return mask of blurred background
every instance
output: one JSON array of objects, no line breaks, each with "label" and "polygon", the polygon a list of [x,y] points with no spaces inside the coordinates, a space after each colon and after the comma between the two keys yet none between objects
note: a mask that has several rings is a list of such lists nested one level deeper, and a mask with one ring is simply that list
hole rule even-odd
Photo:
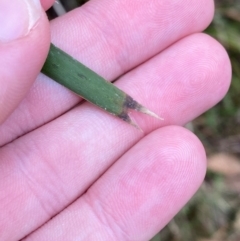
[{"label": "blurred background", "polygon": [[[222,43],[230,56],[233,70],[232,83],[228,93],[223,100],[210,110],[186,126],[197,135],[201,140],[206,148],[208,159],[208,170],[205,180],[197,193],[174,219],[158,234],[150,241],[240,241],[240,0],[215,0],[216,9],[214,19],[212,23],[208,28],[206,32]],[[57,2],[48,12],[49,18],[53,18],[84,4],[87,0],[62,0]]]}]

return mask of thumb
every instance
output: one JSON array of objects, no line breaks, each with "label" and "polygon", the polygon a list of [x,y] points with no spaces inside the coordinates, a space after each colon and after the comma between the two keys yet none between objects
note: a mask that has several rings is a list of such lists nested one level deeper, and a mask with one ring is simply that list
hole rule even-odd
[{"label": "thumb", "polygon": [[41,6],[40,0],[0,0],[0,21],[1,25],[0,32],[0,124],[6,119],[24,97],[39,73],[47,56],[50,42],[50,34],[48,21],[44,12]]}]

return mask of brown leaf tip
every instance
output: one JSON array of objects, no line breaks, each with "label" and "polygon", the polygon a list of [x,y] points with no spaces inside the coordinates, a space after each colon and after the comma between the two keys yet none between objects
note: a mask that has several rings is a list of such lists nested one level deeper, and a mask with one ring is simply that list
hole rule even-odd
[{"label": "brown leaf tip", "polygon": [[156,118],[161,120],[165,120],[159,116],[145,107],[141,105],[137,102],[131,97],[127,95],[125,100],[124,107],[128,109],[132,109],[137,111],[148,115]]}]

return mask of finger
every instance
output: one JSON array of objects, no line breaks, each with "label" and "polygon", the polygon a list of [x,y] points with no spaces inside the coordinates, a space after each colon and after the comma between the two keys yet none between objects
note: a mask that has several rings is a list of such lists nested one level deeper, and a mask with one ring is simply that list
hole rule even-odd
[{"label": "finger", "polygon": [[[7,235],[12,235],[11,231],[12,223],[19,228],[15,235],[20,235],[30,232],[45,222],[75,200],[121,156],[135,143],[143,137],[143,133],[87,103],[76,108],[48,124],[22,137],[1,149],[0,182],[3,190],[0,197],[2,210],[0,210],[2,217],[0,224],[4,229]],[[189,121],[194,117],[220,100],[229,87],[230,71],[230,65],[225,51],[215,40],[203,34],[196,34],[180,41],[120,79],[116,84],[123,87],[143,103],[160,113],[167,118],[163,123],[144,116],[137,120],[146,133],[151,131],[158,127],[171,123],[182,124]],[[26,227],[22,228],[22,221],[27,223],[30,218],[32,222]],[[9,203],[8,200],[18,200],[13,202]]]},{"label": "finger", "polygon": [[1,68],[0,77],[0,87],[1,85],[0,94],[0,125],[17,106],[22,99],[23,99],[33,82],[36,78],[43,64],[46,57],[50,41],[49,34],[49,26],[46,17],[41,8],[40,2],[36,1],[19,0],[11,1],[3,0],[0,5],[2,22],[6,22],[0,33],[0,64]]},{"label": "finger", "polygon": [[151,238],[167,224],[186,203],[196,191],[200,185],[204,177],[206,168],[206,159],[204,150],[201,144],[195,136],[190,132],[179,127],[170,126],[158,130],[152,133],[137,144],[122,157],[79,199],[37,231],[24,240],[38,241],[43,240],[128,240],[141,240],[145,241]]},{"label": "finger", "polygon": [[41,0],[41,3],[45,11],[48,9],[54,4],[55,0]]},{"label": "finger", "polygon": [[[159,52],[179,39],[194,32],[202,31],[211,21],[213,14],[213,1],[205,0],[194,2],[190,0],[185,1],[181,1],[177,4],[170,1],[152,1],[151,5],[145,1],[133,0],[130,4],[128,0],[120,1],[104,1],[91,1],[80,8],[52,22],[52,37],[54,42],[63,49],[107,79],[112,80],[155,55]],[[21,105],[0,129],[0,146],[29,131],[38,127],[62,114],[71,108],[79,102],[79,98],[62,87],[45,77],[41,75],[26,98]],[[132,14],[134,11],[134,18]]]}]

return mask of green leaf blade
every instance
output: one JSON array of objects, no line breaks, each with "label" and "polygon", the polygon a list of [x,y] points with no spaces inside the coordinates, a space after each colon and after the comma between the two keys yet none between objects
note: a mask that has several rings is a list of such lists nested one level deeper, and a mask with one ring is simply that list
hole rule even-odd
[{"label": "green leaf blade", "polygon": [[131,119],[128,114],[128,109],[133,109],[152,116],[159,118],[158,116],[144,107],[138,103],[125,93],[119,89],[111,83],[107,81],[87,67],[82,64],[60,49],[55,46],[56,45],[51,44],[49,53],[45,63],[42,69],[42,73],[64,86],[93,104],[98,106],[108,112],[137,127],[138,127]]}]

